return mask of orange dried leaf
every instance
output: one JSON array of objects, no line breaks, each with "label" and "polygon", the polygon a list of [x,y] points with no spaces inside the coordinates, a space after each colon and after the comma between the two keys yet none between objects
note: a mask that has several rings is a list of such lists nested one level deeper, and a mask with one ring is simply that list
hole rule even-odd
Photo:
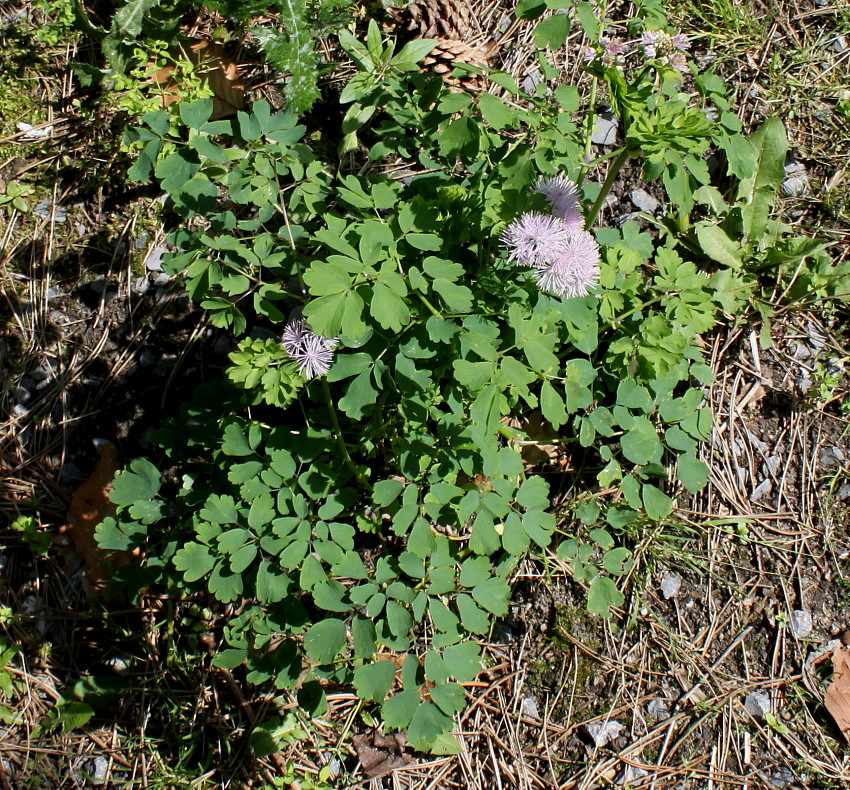
[{"label": "orange dried leaf", "polygon": [[833,677],[827,689],[824,702],[827,709],[847,741],[850,742],[850,648],[842,646],[833,650],[831,658],[833,663],[834,671]]},{"label": "orange dried leaf", "polygon": [[[218,44],[204,40],[199,40],[184,49],[170,50],[171,55],[176,58],[186,56],[192,64],[198,68],[198,72],[213,92],[213,111],[210,119],[214,120],[232,115],[244,106],[244,86],[240,78],[237,65]],[[173,77],[174,66],[170,64],[152,74],[151,82],[159,86],[162,91],[162,105],[166,107],[182,99],[181,86]]]},{"label": "orange dried leaf", "polygon": [[119,467],[117,447],[108,442],[101,447],[99,461],[93,474],[73,494],[66,521],[66,527],[73,541],[76,552],[85,563],[90,581],[96,585],[111,578],[117,568],[128,564],[132,559],[132,553],[107,551],[100,548],[95,539],[95,530],[104,518],[115,515],[115,507],[109,498],[112,482]]}]

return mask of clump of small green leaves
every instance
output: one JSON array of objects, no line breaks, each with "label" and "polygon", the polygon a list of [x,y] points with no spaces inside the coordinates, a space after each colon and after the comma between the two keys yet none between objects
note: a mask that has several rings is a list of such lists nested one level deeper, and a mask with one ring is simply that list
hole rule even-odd
[{"label": "clump of small green leaves", "polygon": [[[263,101],[229,121],[210,121],[211,101],[180,103],[178,124],[164,112],[149,113],[125,138],[141,150],[132,176],[157,179],[186,223],[169,238],[178,250],[167,263],[217,326],[241,337],[254,325],[281,333],[289,314],[302,315],[314,332],[340,341],[327,376],[306,380],[277,338],[242,338],[222,379],[209,384],[154,436],[180,474],[167,485],[150,461],[136,460],[114,485],[118,514],[98,529],[101,545],[117,550],[147,545],[146,584],[158,576],[180,590],[243,605],[227,626],[215,666],[245,669],[248,682],[295,690],[306,711],[321,713],[327,684],[351,684],[362,701],[376,704],[386,727],[406,730],[414,748],[453,751],[452,717],[465,706],[464,688],[482,666],[478,642],[509,609],[511,575],[523,555],[552,545],[588,590],[588,609],[604,617],[623,600],[616,583],[633,561],[620,536],[670,517],[678,491],[697,492],[709,474],[696,452],[713,425],[700,388],[712,379],[697,346],[725,311],[739,311],[757,282],[749,261],[770,261],[786,241],[769,217],[784,149],[774,122],[749,141],[724,113],[718,121],[702,111],[725,101],[710,76],[696,74],[697,96],[682,93],[682,74],[669,63],[649,59],[633,72],[597,57],[587,67],[607,83],[623,123],[626,144],[613,156],[613,176],[630,159],[641,159],[647,180],[660,179],[670,209],[654,235],[631,223],[594,232],[602,251],[598,289],[584,297],[554,298],[537,288],[533,271],[512,266],[499,242],[504,227],[530,207],[544,210],[542,197],[528,194],[540,176],[567,175],[581,184],[588,128],[574,123],[579,94],[567,85],[530,97],[505,73],[488,74],[503,95],[450,93],[439,78],[416,71],[430,44],[418,42],[395,53],[372,22],[365,42],[340,36],[359,69],[344,91],[343,152],[361,147],[372,167],[347,168],[346,159],[323,160],[293,112],[273,113]],[[550,506],[549,483],[524,465],[520,447],[527,437],[506,419],[538,409],[555,437],[586,453],[589,473],[580,486],[618,491],[615,498],[581,497],[573,515],[589,532],[561,536]],[[589,223],[596,216],[614,180],[580,185]],[[704,157],[716,146],[728,155],[724,189],[713,183]],[[540,44],[560,44],[561,20],[538,26]],[[599,36],[589,3],[579,3],[574,13]],[[664,23],[655,8],[637,26]],[[397,178],[382,163],[405,163]]]}]

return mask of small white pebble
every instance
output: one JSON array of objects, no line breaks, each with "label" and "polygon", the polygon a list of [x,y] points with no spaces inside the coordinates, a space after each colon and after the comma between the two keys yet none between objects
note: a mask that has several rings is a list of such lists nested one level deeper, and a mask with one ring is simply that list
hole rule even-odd
[{"label": "small white pebble", "polygon": [[807,636],[811,633],[813,626],[813,622],[811,614],[803,610],[794,610],[791,615],[790,624],[791,633],[798,638],[803,638]]}]

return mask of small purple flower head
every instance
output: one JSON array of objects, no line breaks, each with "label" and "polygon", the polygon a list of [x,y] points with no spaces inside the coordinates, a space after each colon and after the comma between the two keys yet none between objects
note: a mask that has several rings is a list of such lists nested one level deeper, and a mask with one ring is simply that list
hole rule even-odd
[{"label": "small purple flower head", "polygon": [[605,54],[609,59],[614,60],[625,52],[625,47],[621,42],[605,37],[600,37],[600,44]]},{"label": "small purple flower head", "polygon": [[327,374],[333,362],[333,353],[339,342],[337,338],[328,338],[313,332],[304,319],[297,319],[288,323],[284,330],[282,344],[285,350],[298,366],[299,372],[307,380]]},{"label": "small purple flower head", "polygon": [[686,56],[680,51],[675,51],[670,53],[667,59],[671,66],[680,72],[684,73],[688,72]]},{"label": "small purple flower head", "polygon": [[535,191],[544,196],[549,203],[555,216],[564,219],[566,215],[578,212],[579,207],[578,188],[572,180],[562,175],[558,175],[551,177],[543,178],[536,184]]},{"label": "small purple flower head", "polygon": [[642,33],[640,43],[644,50],[645,57],[647,60],[651,60],[655,58],[657,53],[657,47],[659,35],[659,31],[646,31]]},{"label": "small purple flower head", "polygon": [[682,52],[685,52],[689,50],[691,45],[690,42],[685,35],[681,33],[676,33],[671,38],[671,43],[674,48]]},{"label": "small purple flower head", "polygon": [[590,63],[594,60],[596,56],[596,52],[593,48],[588,46],[584,48],[583,58],[586,64]]},{"label": "small purple flower head", "polygon": [[521,215],[507,226],[501,236],[501,243],[511,250],[509,259],[522,266],[544,266],[555,259],[564,247],[568,235],[563,222],[556,217],[533,211]]},{"label": "small purple flower head", "polygon": [[562,252],[551,264],[534,272],[534,276],[540,289],[564,297],[571,298],[586,295],[598,282],[600,271],[599,266],[600,256],[598,244],[590,233],[583,231],[569,236]]}]

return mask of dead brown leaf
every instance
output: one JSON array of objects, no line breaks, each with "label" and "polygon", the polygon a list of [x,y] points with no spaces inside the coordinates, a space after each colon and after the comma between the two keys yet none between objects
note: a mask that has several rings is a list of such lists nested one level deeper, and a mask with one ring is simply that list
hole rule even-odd
[{"label": "dead brown leaf", "polygon": [[[240,78],[237,65],[226,53],[221,45],[205,40],[199,40],[183,48],[170,50],[170,54],[175,58],[185,55],[198,69],[199,74],[212,90],[214,104],[211,119],[213,120],[233,115],[244,106],[244,86]],[[174,78],[174,65],[170,64],[155,72],[150,81],[162,90],[162,105],[166,107],[182,99],[181,86]]]},{"label": "dead brown leaf", "polygon": [[850,742],[850,647],[843,646],[834,648],[831,656],[834,669],[833,677],[827,689],[824,702],[827,709],[847,741]]},{"label": "dead brown leaf", "polygon": [[380,733],[375,733],[370,736],[361,734],[353,737],[352,742],[366,776],[373,778],[387,773],[398,768],[405,767],[413,761],[412,756],[403,753],[406,740],[404,735],[386,736]]},{"label": "dead brown leaf", "polygon": [[79,486],[73,495],[66,521],[66,529],[72,538],[76,552],[85,563],[90,581],[96,586],[111,578],[117,568],[125,566],[133,560],[133,554],[129,552],[106,551],[100,548],[95,539],[95,529],[106,517],[115,515],[115,507],[109,498],[112,482],[119,467],[118,450],[114,444],[106,442],[101,446],[99,461],[91,477]]}]

